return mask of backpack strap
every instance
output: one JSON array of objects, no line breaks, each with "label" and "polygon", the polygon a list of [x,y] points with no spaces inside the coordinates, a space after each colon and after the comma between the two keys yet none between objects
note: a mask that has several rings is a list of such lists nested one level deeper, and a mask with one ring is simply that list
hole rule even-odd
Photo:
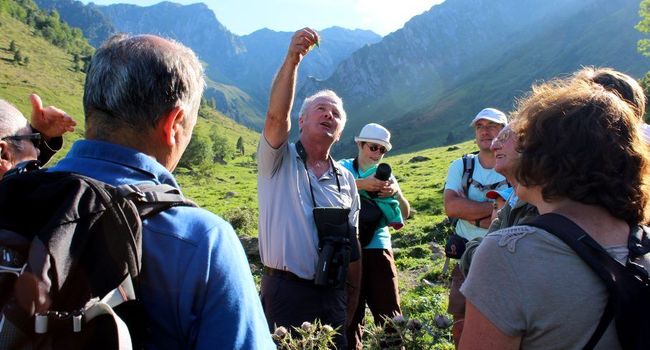
[{"label": "backpack strap", "polygon": [[146,219],[174,206],[185,206],[198,207],[193,201],[189,200],[183,196],[179,189],[166,184],[157,184],[143,183],[141,184],[129,184],[116,187],[118,194],[131,201],[135,204],[142,219]]},{"label": "backpack strap", "polygon": [[593,349],[602,337],[618,310],[619,306],[615,301],[620,297],[620,288],[615,287],[618,280],[622,280],[624,276],[629,275],[630,271],[608,254],[600,245],[575,223],[567,218],[561,215],[553,213],[550,213],[539,216],[526,224],[527,225],[541,228],[557,237],[574,250],[578,255],[604,283],[608,291],[608,301],[602,316],[596,329],[583,349]]},{"label": "backpack strap", "polygon": [[469,188],[473,181],[474,181],[472,177],[474,169],[474,164],[477,152],[470,153],[462,155],[463,169],[463,173],[461,181],[462,186],[466,197],[468,196]]}]

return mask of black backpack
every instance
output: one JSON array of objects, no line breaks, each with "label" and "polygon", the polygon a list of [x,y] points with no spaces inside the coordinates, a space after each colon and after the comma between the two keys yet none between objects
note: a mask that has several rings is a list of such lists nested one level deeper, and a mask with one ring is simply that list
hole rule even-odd
[{"label": "black backpack", "polygon": [[168,185],[126,185],[115,187],[91,178],[72,173],[37,170],[15,175],[6,175],[0,183],[0,304],[2,312],[0,323],[0,349],[30,348],[41,349],[122,349],[141,348],[144,344],[146,321],[141,302],[137,299],[138,279],[141,269],[142,220],[174,206],[194,204],[183,198],[178,190]]},{"label": "black backpack", "polygon": [[[368,246],[374,237],[376,230],[378,229],[382,219],[384,218],[384,214],[374,199],[360,194],[360,203],[358,236],[360,244],[362,248]],[[353,159],[353,167],[356,173],[359,174],[358,158]]]},{"label": "black backpack", "polygon": [[609,295],[607,305],[595,331],[583,349],[593,349],[604,333],[612,320],[615,320],[618,339],[623,349],[635,350],[650,349],[650,281],[648,273],[642,265],[638,263],[640,259],[647,258],[650,253],[650,230],[645,227],[636,227],[632,229],[628,241],[629,256],[625,266],[615,260],[602,247],[577,225],[565,217],[554,213],[539,216],[526,224],[541,228],[558,237],[576,252],[580,257],[606,285]]}]

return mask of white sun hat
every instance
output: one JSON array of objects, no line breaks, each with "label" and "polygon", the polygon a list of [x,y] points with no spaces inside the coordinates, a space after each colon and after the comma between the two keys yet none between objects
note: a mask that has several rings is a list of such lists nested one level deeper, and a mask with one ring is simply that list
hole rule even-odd
[{"label": "white sun hat", "polygon": [[390,142],[390,138],[391,134],[387,129],[380,125],[375,123],[371,123],[364,126],[358,136],[354,138],[355,142],[369,142],[378,144],[384,146],[387,152],[391,150],[392,146]]}]

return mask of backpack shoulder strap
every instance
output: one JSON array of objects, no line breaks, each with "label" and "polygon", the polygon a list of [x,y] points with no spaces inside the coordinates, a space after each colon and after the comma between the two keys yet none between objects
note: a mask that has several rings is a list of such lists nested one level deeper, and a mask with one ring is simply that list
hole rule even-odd
[{"label": "backpack shoulder strap", "polygon": [[562,215],[552,213],[548,213],[540,216],[525,224],[543,229],[559,238],[576,252],[577,254],[604,283],[607,288],[609,296],[607,304],[602,316],[596,329],[583,349],[593,349],[600,339],[613,319],[620,306],[615,299],[625,297],[621,295],[621,288],[617,288],[617,283],[630,275],[630,272],[621,264],[609,255],[603,248],[575,223]]},{"label": "backpack shoulder strap", "polygon": [[198,207],[195,203],[183,196],[179,189],[166,184],[152,184],[145,183],[141,184],[130,184],[117,186],[116,190],[120,195],[134,203],[142,219],[150,217],[174,206],[183,206]]},{"label": "backpack shoulder strap", "polygon": [[462,155],[463,169],[463,174],[461,182],[465,195],[468,196],[469,187],[473,181],[472,176],[473,176],[474,166],[476,156],[476,152],[470,153]]}]

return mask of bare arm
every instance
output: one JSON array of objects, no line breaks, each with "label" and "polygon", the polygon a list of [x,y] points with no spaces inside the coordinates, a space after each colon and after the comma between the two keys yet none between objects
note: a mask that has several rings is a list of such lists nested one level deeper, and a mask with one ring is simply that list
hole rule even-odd
[{"label": "bare arm", "polygon": [[303,28],[295,33],[292,38],[284,61],[273,82],[271,90],[269,106],[264,128],[264,136],[270,145],[274,148],[280,147],[288,138],[291,125],[290,119],[291,107],[294,100],[297,71],[299,65],[302,59],[309,51],[311,45],[319,41],[318,34],[313,30],[309,28]]},{"label": "bare arm", "polygon": [[[489,226],[490,219],[493,208],[492,202],[478,202],[470,200],[461,195],[457,192],[453,190],[447,189],[444,193],[444,202],[445,212],[447,216],[461,219],[473,222],[480,219],[485,219],[486,222],[485,227]],[[484,226],[482,222],[481,226]]]},{"label": "bare arm", "polygon": [[499,350],[515,350],[520,348],[521,341],[521,337],[515,337],[507,335],[500,330],[475,307],[471,302],[466,301],[466,309],[464,327],[459,346],[460,350],[470,349]]},{"label": "bare arm", "polygon": [[398,200],[400,208],[401,213],[403,218],[406,219],[410,217],[410,204],[403,194],[402,191],[398,191],[397,194],[396,199]]}]

